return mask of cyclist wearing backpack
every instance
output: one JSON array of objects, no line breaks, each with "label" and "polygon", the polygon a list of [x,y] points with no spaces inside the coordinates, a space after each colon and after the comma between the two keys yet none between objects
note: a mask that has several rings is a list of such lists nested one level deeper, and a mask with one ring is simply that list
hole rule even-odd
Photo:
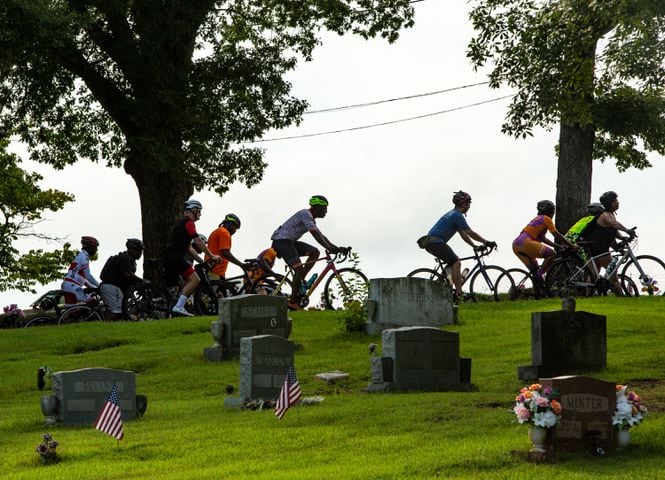
[{"label": "cyclist wearing backpack", "polygon": [[190,199],[184,203],[184,216],[176,225],[172,232],[171,237],[164,255],[164,263],[166,268],[169,286],[177,284],[177,278],[173,278],[175,274],[179,275],[185,282],[178,297],[176,305],[172,309],[173,313],[188,316],[192,316],[185,308],[186,301],[199,284],[200,280],[191,263],[186,258],[187,254],[191,254],[197,261],[201,259],[191,244],[192,240],[200,251],[208,254],[213,262],[218,262],[222,259],[218,255],[212,254],[197,232],[194,223],[201,218],[202,205],[198,200]]},{"label": "cyclist wearing backpack", "polygon": [[[271,236],[272,246],[278,256],[286,261],[294,271],[292,287],[292,295],[288,305],[291,310],[302,310],[300,302],[301,298],[300,287],[305,277],[319,257],[319,249],[299,240],[306,232],[310,232],[316,241],[327,250],[333,253],[338,253],[349,249],[337,247],[321,232],[316,224],[315,218],[322,218],[326,216],[329,203],[323,195],[313,195],[309,201],[310,208],[300,210],[284,222]],[[300,257],[307,256],[307,261],[303,264]]]},{"label": "cyclist wearing backpack", "polygon": [[[214,266],[211,271],[211,278],[225,278],[226,272],[229,262],[239,266],[243,271],[246,270],[246,265],[235,257],[231,252],[232,241],[231,238],[240,227],[241,223],[239,217],[233,213],[229,213],[225,217],[223,221],[216,230],[211,233],[207,243],[211,253],[221,256],[221,261]],[[208,255],[205,260],[209,260]]]},{"label": "cyclist wearing backpack", "polygon": [[[546,237],[547,232],[551,233],[555,239],[573,249],[578,250],[577,246],[564,237],[556,228],[552,219],[555,213],[555,204],[549,200],[542,200],[537,203],[537,215],[522,230],[520,234],[513,242],[512,247],[515,254],[529,270],[533,276],[535,281],[542,284],[543,276],[551,266],[556,257],[554,249],[558,245]],[[542,265],[538,264],[537,258],[544,258]]]},{"label": "cyclist wearing backpack", "polygon": [[142,255],[144,248],[144,244],[140,239],[130,238],[126,243],[127,250],[110,257],[106,262],[102,270],[100,275],[102,282],[99,288],[99,291],[107,311],[107,320],[114,320],[122,317],[122,302],[125,292],[132,286],[144,280],[136,275],[136,262]]},{"label": "cyclist wearing backpack", "polygon": [[[576,244],[580,237],[590,232],[593,224],[592,223],[595,218],[605,211],[605,210],[602,204],[598,202],[592,202],[587,207],[588,215],[581,218],[571,227],[565,235],[566,239]],[[586,262],[588,259],[588,254],[584,248],[579,248],[578,253],[579,257]]]},{"label": "cyclist wearing backpack", "polygon": [[590,243],[588,248],[590,256],[595,257],[594,261],[598,270],[607,266],[611,260],[611,256],[609,251],[619,231],[623,231],[629,235],[631,239],[636,237],[635,228],[629,229],[616,220],[616,211],[619,207],[618,194],[613,191],[607,191],[601,195],[599,199],[605,210],[599,215],[595,217],[583,234],[579,239]]},{"label": "cyclist wearing backpack", "polygon": [[87,302],[91,300],[91,296],[83,291],[87,287],[97,288],[100,282],[94,277],[90,271],[90,259],[96,255],[99,246],[99,242],[96,238],[89,236],[82,236],[81,241],[82,247],[70,265],[67,273],[62,283],[61,288],[63,291],[65,306],[75,305],[79,302]]},{"label": "cyclist wearing backpack", "polygon": [[465,242],[476,249],[473,239],[490,248],[496,247],[496,243],[485,239],[470,228],[465,218],[471,203],[471,196],[463,191],[454,192],[452,199],[454,208],[443,215],[430,230],[427,235],[417,240],[418,245],[429,253],[447,263],[451,268],[452,279],[455,289],[455,294],[458,299],[462,297],[462,288],[463,278],[461,272],[461,262],[448,243],[455,233],[458,233]]}]

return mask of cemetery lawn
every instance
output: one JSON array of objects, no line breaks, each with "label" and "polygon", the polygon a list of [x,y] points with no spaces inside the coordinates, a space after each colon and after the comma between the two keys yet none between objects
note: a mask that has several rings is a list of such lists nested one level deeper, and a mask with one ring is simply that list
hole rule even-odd
[{"label": "cemetery lawn", "polygon": [[[239,365],[237,360],[209,364],[202,357],[203,348],[211,346],[210,317],[186,318],[136,323],[99,323],[0,331],[0,478],[23,479],[232,479],[241,478],[266,479],[537,478],[664,478],[665,467],[665,298],[578,299],[578,309],[607,315],[608,369],[591,375],[614,382],[627,383],[641,395],[650,412],[643,424],[632,430],[633,443],[628,449],[597,458],[587,453],[560,455],[543,465],[525,462],[529,444],[526,426],[517,424],[511,411],[517,391],[523,386],[517,378],[517,366],[530,364],[530,312],[559,310],[559,300],[461,304],[458,324],[448,329],[460,332],[461,356],[472,358],[472,380],[477,389],[472,392],[369,394],[363,392],[369,381],[368,343],[380,343],[380,337],[342,333],[337,312],[293,312],[293,340],[303,346],[296,353],[297,373],[305,396],[325,396],[321,405],[292,407],[280,422],[270,411],[227,410],[222,406],[227,383],[238,389]],[[42,393],[36,387],[37,369],[46,364],[56,371],[98,366],[136,371],[137,393],[148,395],[148,410],[142,419],[125,423],[125,438],[120,442],[90,427],[44,427],[38,399],[50,393],[50,380]],[[59,443],[60,463],[42,466],[34,449],[48,430]],[[341,370],[350,374],[349,380],[330,387],[313,376],[319,372]]]}]

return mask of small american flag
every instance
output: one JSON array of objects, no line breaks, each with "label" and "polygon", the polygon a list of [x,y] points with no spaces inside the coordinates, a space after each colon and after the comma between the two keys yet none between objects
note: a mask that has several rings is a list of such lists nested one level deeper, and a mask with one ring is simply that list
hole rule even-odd
[{"label": "small american flag", "polygon": [[291,365],[288,370],[286,377],[276,404],[274,414],[280,419],[282,418],[290,406],[296,403],[301,397],[301,390],[297,378],[295,369],[293,365]]},{"label": "small american flag", "polygon": [[94,428],[108,434],[120,441],[124,435],[122,416],[120,407],[117,387],[115,382],[107,400],[94,425]]}]

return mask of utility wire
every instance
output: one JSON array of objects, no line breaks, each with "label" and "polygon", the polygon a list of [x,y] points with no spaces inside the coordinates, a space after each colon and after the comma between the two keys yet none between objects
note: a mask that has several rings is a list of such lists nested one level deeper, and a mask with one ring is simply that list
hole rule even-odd
[{"label": "utility wire", "polygon": [[515,94],[511,94],[479,102],[436,112],[416,116],[379,123],[348,128],[322,132],[282,137],[263,139],[256,140],[252,142],[241,142],[244,143],[258,143],[296,139],[313,137],[360,130],[410,121],[439,115],[477,106],[494,102],[513,97],[515,96]]},{"label": "utility wire", "polygon": [[303,113],[306,114],[312,114],[330,112],[370,106],[386,103],[423,97],[435,95],[482,85],[486,85],[490,83],[489,81],[476,83],[440,90],[418,94],[381,100],[372,102],[368,102],[337,107],[333,107],[315,110],[310,110]]}]

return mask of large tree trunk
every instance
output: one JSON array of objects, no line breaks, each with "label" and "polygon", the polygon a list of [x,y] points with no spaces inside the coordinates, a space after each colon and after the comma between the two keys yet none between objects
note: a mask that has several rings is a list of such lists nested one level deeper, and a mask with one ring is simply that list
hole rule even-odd
[{"label": "large tree trunk", "polygon": [[558,165],[556,189],[556,227],[560,232],[565,233],[581,216],[586,215],[586,207],[590,201],[592,181],[592,159],[595,131],[592,126],[583,128],[578,125],[568,125],[561,123],[560,128]]},{"label": "large tree trunk", "polygon": [[142,239],[145,245],[144,268],[144,277],[152,282],[160,283],[162,279],[161,254],[165,248],[175,224],[181,217],[183,213],[183,205],[193,192],[192,184],[186,179],[171,172],[166,172],[151,168],[154,163],[130,154],[125,163],[125,170],[134,180],[138,189],[141,206],[142,232]]}]

